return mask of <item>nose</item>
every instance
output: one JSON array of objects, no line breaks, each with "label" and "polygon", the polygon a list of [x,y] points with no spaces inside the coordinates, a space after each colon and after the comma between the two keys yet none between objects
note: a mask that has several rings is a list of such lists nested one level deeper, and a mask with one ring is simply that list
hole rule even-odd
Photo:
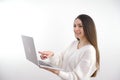
[{"label": "nose", "polygon": [[75,27],[74,28],[75,31],[79,31],[79,27],[77,26]]}]

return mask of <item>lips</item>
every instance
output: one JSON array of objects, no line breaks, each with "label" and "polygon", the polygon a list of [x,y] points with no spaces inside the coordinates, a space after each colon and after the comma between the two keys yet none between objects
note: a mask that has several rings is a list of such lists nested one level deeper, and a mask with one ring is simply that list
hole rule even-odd
[{"label": "lips", "polygon": [[81,34],[81,32],[77,33],[77,32],[74,33],[77,35]]}]

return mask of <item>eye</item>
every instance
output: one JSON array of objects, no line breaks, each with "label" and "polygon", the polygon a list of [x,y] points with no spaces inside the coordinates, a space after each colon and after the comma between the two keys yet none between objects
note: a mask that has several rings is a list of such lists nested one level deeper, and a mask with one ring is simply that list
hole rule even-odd
[{"label": "eye", "polygon": [[84,26],[80,26],[78,27],[82,27]]},{"label": "eye", "polygon": [[74,27],[76,27],[75,23],[73,26]]},{"label": "eye", "polygon": [[79,28],[83,27],[82,24],[78,24],[78,27],[81,27]]}]

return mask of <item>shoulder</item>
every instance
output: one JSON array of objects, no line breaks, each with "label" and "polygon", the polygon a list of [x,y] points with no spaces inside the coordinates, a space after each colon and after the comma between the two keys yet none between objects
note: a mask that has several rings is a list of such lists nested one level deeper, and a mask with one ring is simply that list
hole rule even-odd
[{"label": "shoulder", "polygon": [[87,44],[86,50],[89,51],[90,51],[94,52],[95,50],[94,46],[90,44],[88,46]]},{"label": "shoulder", "polygon": [[96,55],[96,50],[93,45],[89,44],[91,45],[87,45],[85,49],[85,53],[88,55]]}]

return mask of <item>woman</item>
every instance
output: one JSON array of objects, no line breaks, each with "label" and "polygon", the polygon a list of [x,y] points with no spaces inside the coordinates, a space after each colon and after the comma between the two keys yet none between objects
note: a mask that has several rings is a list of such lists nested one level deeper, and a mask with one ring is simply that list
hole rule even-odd
[{"label": "woman", "polygon": [[74,21],[74,30],[75,36],[77,40],[73,42],[72,43],[64,52],[58,55],[53,53],[52,51],[48,51],[38,52],[41,54],[40,56],[42,60],[49,58],[51,63],[52,64],[56,65],[64,69],[63,71],[59,70],[55,70],[46,68],[43,68],[54,73],[55,74],[56,74],[64,80],[90,80],[91,77],[95,77],[99,68],[100,64],[99,58],[99,54],[97,42],[96,31],[94,22],[91,17],[85,14],[81,14],[83,15],[79,15]]}]

